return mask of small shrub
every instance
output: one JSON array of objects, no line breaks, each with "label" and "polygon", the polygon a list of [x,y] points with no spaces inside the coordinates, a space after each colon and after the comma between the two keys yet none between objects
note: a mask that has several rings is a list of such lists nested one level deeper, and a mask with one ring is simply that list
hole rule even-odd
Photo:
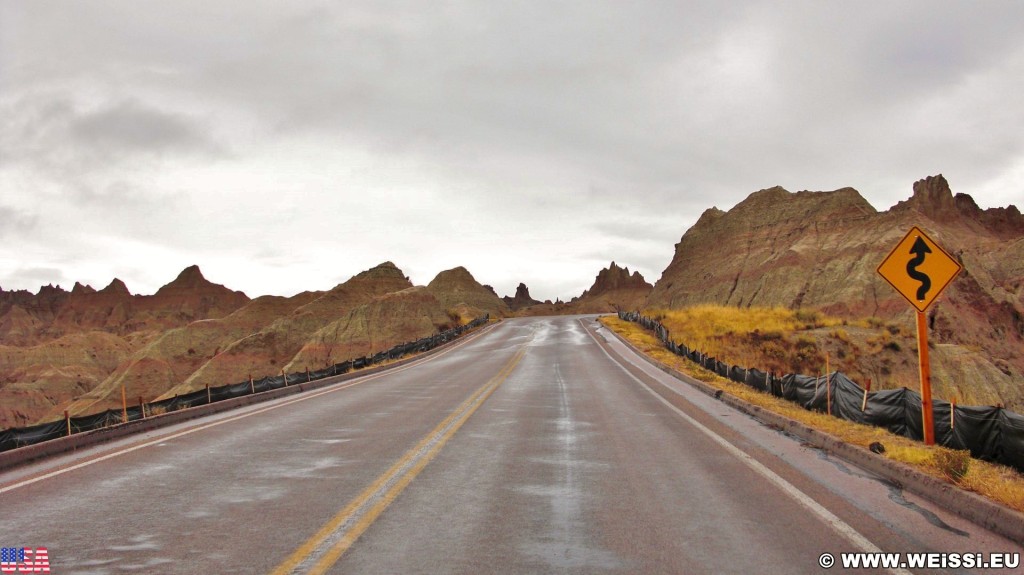
[{"label": "small shrub", "polygon": [[452,325],[461,325],[461,314],[457,310],[453,309],[447,309],[446,313]]},{"label": "small shrub", "polygon": [[760,348],[761,354],[767,359],[781,362],[785,360],[787,355],[786,351],[780,343],[776,341],[769,341],[762,344]]},{"label": "small shrub", "polygon": [[783,335],[781,331],[770,330],[762,332],[756,328],[751,334],[753,340],[756,342],[760,341],[765,342],[783,340]]},{"label": "small shrub", "polygon": [[804,325],[806,329],[813,329],[822,325],[822,317],[821,313],[815,310],[799,309],[795,311],[795,316],[796,320]]},{"label": "small shrub", "polygon": [[959,483],[968,473],[971,457],[969,450],[954,450],[945,448],[936,450],[933,456],[934,462],[939,471],[948,479],[954,483]]},{"label": "small shrub", "polygon": [[796,348],[800,349],[802,348],[813,349],[817,350],[817,344],[814,338],[806,335],[798,335],[796,342]]}]

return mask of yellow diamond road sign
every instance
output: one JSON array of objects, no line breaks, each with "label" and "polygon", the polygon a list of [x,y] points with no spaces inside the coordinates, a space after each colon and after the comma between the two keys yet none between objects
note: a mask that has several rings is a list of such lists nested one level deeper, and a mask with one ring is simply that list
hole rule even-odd
[{"label": "yellow diamond road sign", "polygon": [[919,311],[924,312],[962,269],[960,264],[933,241],[921,230],[914,226],[877,268],[878,273],[885,279]]}]

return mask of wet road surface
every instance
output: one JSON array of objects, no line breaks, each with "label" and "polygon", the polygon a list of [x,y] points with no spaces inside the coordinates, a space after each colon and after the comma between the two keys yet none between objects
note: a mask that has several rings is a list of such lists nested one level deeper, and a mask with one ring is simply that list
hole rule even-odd
[{"label": "wet road surface", "polygon": [[[777,432],[659,372],[628,351],[591,317],[509,319],[421,362],[333,387],[167,428],[0,475],[0,547],[47,547],[54,574],[178,573],[817,573],[822,552],[1021,552],[1019,546],[967,523],[854,467]],[[655,378],[689,401],[675,408],[646,386]]]}]

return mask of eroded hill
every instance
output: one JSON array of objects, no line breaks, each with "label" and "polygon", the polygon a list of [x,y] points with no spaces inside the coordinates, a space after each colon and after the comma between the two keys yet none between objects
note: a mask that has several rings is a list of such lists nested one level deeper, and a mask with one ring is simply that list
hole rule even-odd
[{"label": "eroded hill", "polygon": [[[755,306],[817,310],[846,319],[881,318],[904,333],[914,333],[913,310],[903,298],[875,273],[878,265],[912,226],[920,227],[962,263],[964,270],[928,311],[935,365],[941,366],[942,376],[969,385],[987,386],[990,401],[1024,408],[1024,219],[1015,206],[981,210],[969,195],[953,194],[941,174],[914,183],[912,198],[880,213],[850,187],[830,192],[790,192],[777,187],[755,192],[727,212],[711,207],[683,236],[670,263],[655,286],[647,302],[647,308],[678,309],[699,304],[713,304],[744,308]],[[914,361],[882,371],[914,370]]]},{"label": "eroded hill", "polygon": [[48,285],[37,293],[0,291],[0,427],[15,427],[61,417],[65,409],[76,415],[120,407],[122,385],[133,402],[140,396],[149,401],[248,378],[318,367],[376,352],[447,329],[468,315],[502,312],[504,304],[462,268],[443,272],[427,287],[415,287],[395,265],[387,261],[325,292],[304,292],[291,297],[266,296],[254,299],[206,280],[194,265],[151,296],[132,295],[120,279],[99,291],[77,283],[71,293]]}]

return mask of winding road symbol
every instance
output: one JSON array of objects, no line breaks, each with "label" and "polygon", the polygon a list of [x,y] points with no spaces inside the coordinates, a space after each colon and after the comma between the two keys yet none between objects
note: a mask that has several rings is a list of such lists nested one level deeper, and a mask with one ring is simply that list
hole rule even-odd
[{"label": "winding road symbol", "polygon": [[919,235],[911,248],[910,253],[916,256],[907,263],[906,268],[908,276],[912,279],[922,283],[917,289],[916,296],[918,301],[924,301],[929,290],[932,284],[930,277],[916,268],[924,263],[926,254],[933,252]]},{"label": "winding road symbol", "polygon": [[962,269],[960,263],[946,252],[919,228],[914,226],[893,249],[877,269],[878,273],[919,311],[924,312],[928,307],[943,291]]}]

